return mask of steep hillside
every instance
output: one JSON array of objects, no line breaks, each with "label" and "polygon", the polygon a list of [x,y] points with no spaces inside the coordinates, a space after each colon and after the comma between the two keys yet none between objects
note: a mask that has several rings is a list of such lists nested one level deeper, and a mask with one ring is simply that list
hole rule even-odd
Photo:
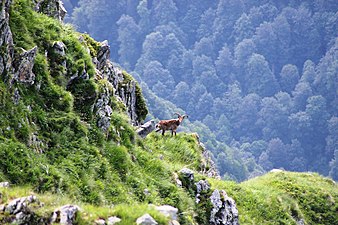
[{"label": "steep hillside", "polygon": [[139,85],[127,72],[113,65],[109,58],[110,49],[107,42],[97,42],[87,35],[76,32],[69,26],[63,24],[64,11],[60,1],[4,0],[1,4],[0,27],[0,213],[0,224],[49,224],[53,223],[70,224],[146,224],[147,220],[154,224],[271,224],[276,223],[337,224],[337,213],[338,189],[333,181],[314,174],[275,173],[239,184],[220,180],[214,164],[197,134],[180,133],[174,137],[153,132],[142,140],[135,131],[147,116],[147,108]]}]

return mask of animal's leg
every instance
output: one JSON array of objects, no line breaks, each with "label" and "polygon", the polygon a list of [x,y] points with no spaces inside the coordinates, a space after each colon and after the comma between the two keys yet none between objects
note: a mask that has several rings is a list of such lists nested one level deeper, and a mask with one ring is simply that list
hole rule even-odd
[{"label": "animal's leg", "polygon": [[164,128],[162,131],[162,135],[164,136],[165,132]]}]

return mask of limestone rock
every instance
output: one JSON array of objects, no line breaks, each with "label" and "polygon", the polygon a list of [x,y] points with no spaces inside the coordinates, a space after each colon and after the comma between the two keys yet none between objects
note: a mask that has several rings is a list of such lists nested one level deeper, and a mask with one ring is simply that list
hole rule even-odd
[{"label": "limestone rock", "polygon": [[206,180],[200,180],[199,182],[195,183],[196,187],[196,202],[197,204],[201,201],[200,198],[202,192],[206,192],[210,190],[210,185],[208,181]]},{"label": "limestone rock", "polygon": [[[110,54],[110,48],[107,41],[101,42],[101,46],[97,53],[97,56],[93,58],[93,62],[96,66],[96,79],[107,79],[109,83],[112,87],[112,91],[108,93],[105,89],[103,93],[105,99],[113,95],[115,98],[126,106],[126,112],[130,119],[131,124],[136,126],[141,123],[140,119],[137,113],[136,105],[137,101],[136,90],[136,80],[129,80],[125,79],[123,72],[119,67],[113,66],[113,63],[109,60]],[[107,130],[110,124],[109,122],[110,120],[106,112],[106,116],[99,116],[98,122],[103,130]],[[106,102],[100,97],[97,101],[96,105],[103,101]],[[97,111],[100,107],[96,107],[96,113],[103,113]]]},{"label": "limestone rock", "polygon": [[12,0],[2,0],[0,4],[1,4],[0,21],[0,76],[4,75],[5,80],[6,79],[10,78],[7,76],[13,73],[12,65],[12,62],[14,57],[14,53],[13,38],[11,30],[9,24],[9,9],[12,2]]},{"label": "limestone rock", "polygon": [[63,21],[65,16],[67,12],[63,5],[63,4],[62,0],[36,0],[32,1],[35,3],[35,11],[42,13],[43,13],[60,21]]},{"label": "limestone rock", "polygon": [[137,134],[143,138],[144,138],[155,129],[155,121],[153,120],[151,120],[142,125],[136,130]]},{"label": "limestone rock", "polygon": [[97,62],[96,67],[100,70],[102,70],[106,65],[107,67],[107,62],[109,61],[110,55],[110,47],[107,40],[106,40],[102,42],[101,41],[101,46],[99,50],[98,49],[97,58]]},{"label": "limestone rock", "polygon": [[107,225],[113,225],[118,223],[122,220],[121,219],[115,216],[111,217],[110,218],[109,216]]},{"label": "limestone rock", "polygon": [[113,111],[111,107],[110,106],[110,99],[111,93],[108,87],[105,87],[103,91],[99,94],[99,97],[96,102],[95,105],[96,114],[98,119],[97,120],[97,124],[99,128],[101,128],[104,132],[108,131],[108,130],[110,126],[111,116]]},{"label": "limestone rock", "polygon": [[0,182],[0,187],[4,188],[8,188],[10,186],[9,182]]},{"label": "limestone rock", "polygon": [[187,168],[184,168],[179,171],[179,176],[183,186],[189,189],[189,188],[193,186],[192,185],[194,180],[194,172],[191,170]]},{"label": "limestone rock", "polygon": [[239,225],[238,212],[235,202],[232,198],[228,197],[225,191],[221,190],[222,191],[215,189],[211,196],[210,195],[210,199],[212,206],[210,218],[210,224],[215,225]]},{"label": "limestone rock", "polygon": [[9,223],[20,224],[45,224],[48,222],[42,218],[39,219],[29,208],[29,206],[33,203],[38,203],[38,200],[36,196],[32,195],[30,195],[30,196],[18,198],[13,200],[6,204],[2,205],[0,205],[0,214],[5,213],[3,214],[8,215],[5,221]]},{"label": "limestone rock", "polygon": [[21,97],[20,94],[19,90],[16,88],[15,88],[13,97],[12,98],[15,105],[17,105],[19,102]]},{"label": "limestone rock", "polygon": [[157,225],[158,223],[148,214],[144,214],[144,215],[140,217],[136,220],[136,224],[141,225]]},{"label": "limestone rock", "polygon": [[19,58],[15,60],[14,64],[15,72],[14,76],[14,80],[19,82],[31,85],[34,84],[35,80],[35,75],[32,70],[34,65],[34,61],[37,53],[37,48],[35,45],[35,47],[27,51],[25,50],[20,54]]},{"label": "limestone rock", "polygon": [[96,221],[95,219],[95,224],[98,225],[105,225],[106,223],[107,222],[103,219],[97,219]]},{"label": "limestone rock", "polygon": [[58,209],[53,212],[51,219],[51,223],[58,223],[66,225],[72,225],[76,218],[77,214],[77,212],[81,209],[76,205],[65,205]]},{"label": "limestone rock", "polygon": [[61,41],[58,41],[54,43],[51,49],[51,52],[48,52],[48,57],[51,62],[56,64],[61,65],[64,67],[66,67],[67,66],[66,61],[66,48],[67,48],[65,44]]},{"label": "limestone rock", "polygon": [[164,215],[171,218],[171,220],[177,220],[177,217],[178,209],[172,206],[168,205],[163,205],[161,206],[156,206],[155,209]]}]

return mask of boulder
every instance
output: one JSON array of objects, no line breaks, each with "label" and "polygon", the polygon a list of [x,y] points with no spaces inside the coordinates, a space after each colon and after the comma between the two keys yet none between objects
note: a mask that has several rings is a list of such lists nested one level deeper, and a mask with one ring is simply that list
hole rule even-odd
[{"label": "boulder", "polygon": [[96,221],[95,219],[95,224],[98,225],[106,225],[106,221],[103,219],[97,219]]},{"label": "boulder", "polygon": [[182,182],[182,185],[187,188],[190,189],[188,188],[192,187],[194,179],[194,172],[191,170],[187,168],[184,168],[179,171],[179,177]]},{"label": "boulder", "polygon": [[65,205],[61,207],[53,212],[50,223],[58,223],[66,225],[72,225],[73,223],[76,219],[77,214],[80,209],[80,207],[76,205]]},{"label": "boulder", "polygon": [[6,214],[8,215],[5,221],[9,223],[18,224],[47,224],[47,219],[41,218],[38,217],[35,213],[30,210],[29,206],[34,203],[38,203],[39,205],[39,202],[36,196],[32,195],[30,195],[30,196],[18,198],[10,201],[10,202],[6,204],[0,205],[0,214]]},{"label": "boulder", "polygon": [[0,182],[0,187],[3,188],[8,188],[10,186],[9,182]]},{"label": "boulder", "polygon": [[144,214],[144,215],[140,217],[136,220],[136,224],[141,225],[157,225],[158,223],[148,214]]},{"label": "boulder", "polygon": [[235,202],[232,198],[228,197],[225,191],[224,190],[218,191],[220,190],[215,189],[210,197],[210,201],[212,205],[211,213],[210,216],[210,220],[209,220],[211,225],[237,225],[239,224],[238,211]]},{"label": "boulder", "polygon": [[29,50],[28,51],[24,50],[23,51],[18,58],[18,59],[15,60],[14,65],[15,72],[14,75],[14,80],[22,83],[31,85],[34,84],[35,80],[35,75],[32,70],[34,65],[34,61],[37,53],[37,46],[35,46],[35,47]]},{"label": "boulder", "polygon": [[110,218],[109,216],[107,225],[113,225],[118,223],[122,220],[121,219],[115,216],[111,217]]},{"label": "boulder", "polygon": [[200,180],[199,182],[195,183],[196,189],[196,203],[198,204],[201,200],[200,201],[200,197],[202,193],[203,191],[204,193],[209,191],[210,189],[210,185],[208,181],[206,180]]},{"label": "boulder", "polygon": [[177,217],[178,209],[172,206],[168,205],[163,205],[161,206],[156,206],[155,209],[164,215],[170,218],[172,219],[170,220],[177,220],[178,216]]},{"label": "boulder", "polygon": [[144,138],[155,129],[155,124],[154,120],[151,120],[147,122],[139,127],[136,131],[139,136],[143,138]]}]

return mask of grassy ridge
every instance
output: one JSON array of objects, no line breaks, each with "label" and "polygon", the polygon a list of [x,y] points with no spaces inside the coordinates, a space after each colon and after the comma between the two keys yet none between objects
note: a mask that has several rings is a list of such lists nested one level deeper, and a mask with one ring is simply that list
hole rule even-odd
[{"label": "grassy ridge", "polygon": [[215,187],[224,188],[230,196],[235,199],[241,216],[240,218],[241,224],[296,224],[301,220],[306,224],[338,224],[338,188],[334,181],[323,177],[315,173],[276,172],[271,172],[263,176],[259,177],[237,184],[233,182],[211,181]]}]

